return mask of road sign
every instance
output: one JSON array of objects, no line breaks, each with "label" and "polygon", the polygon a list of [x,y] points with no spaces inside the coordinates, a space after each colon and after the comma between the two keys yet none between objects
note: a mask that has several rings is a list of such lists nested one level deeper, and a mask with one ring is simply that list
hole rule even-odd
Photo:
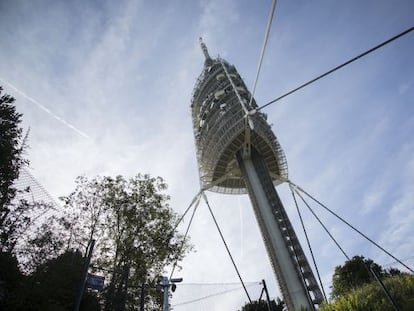
[{"label": "road sign", "polygon": [[102,276],[100,276],[92,274],[88,274],[87,281],[87,287],[93,289],[100,291],[103,289],[104,285],[104,279],[106,279]]}]

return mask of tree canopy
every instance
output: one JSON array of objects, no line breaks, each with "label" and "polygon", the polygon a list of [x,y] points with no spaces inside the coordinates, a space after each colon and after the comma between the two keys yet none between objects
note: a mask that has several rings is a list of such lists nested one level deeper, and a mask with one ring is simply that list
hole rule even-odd
[{"label": "tree canopy", "polygon": [[[319,310],[322,311],[391,311],[395,310],[390,302],[386,297],[382,289],[375,283],[367,283],[357,288],[353,289],[347,293],[337,298],[331,303],[323,305]],[[391,276],[384,279],[383,282],[392,296],[395,302],[401,311],[409,311],[414,310],[414,276],[409,274],[400,274],[395,276]]]},{"label": "tree canopy", "polygon": [[414,306],[414,276],[394,268],[385,269],[371,259],[367,259],[362,256],[354,256],[353,258],[345,262],[344,265],[336,267],[333,277],[332,294],[333,302],[325,304],[320,310],[323,311],[334,311],[362,310],[360,311],[394,310],[393,306],[386,296],[383,290],[372,275],[371,268],[381,280],[389,292],[395,302],[401,310],[413,310]]},{"label": "tree canopy", "polygon": [[385,269],[371,259],[367,259],[362,256],[355,256],[343,264],[345,265],[336,267],[332,278],[332,290],[331,295],[333,299],[344,295],[348,293],[352,290],[374,281],[374,279],[370,270],[371,268],[376,273],[378,277],[383,278],[404,274],[400,270],[393,268]]},{"label": "tree canopy", "polygon": [[368,267],[371,267],[380,276],[384,274],[383,268],[372,260],[370,259],[366,259],[362,256],[355,256],[349,260],[342,266],[341,265],[336,267],[332,278],[332,291],[331,296],[334,298],[341,296],[347,293],[351,290],[359,287],[367,283],[370,283],[373,279]]},{"label": "tree canopy", "polygon": [[16,197],[17,190],[14,184],[19,175],[20,169],[28,161],[23,158],[24,145],[22,138],[22,129],[20,126],[22,114],[17,113],[14,104],[15,100],[12,96],[5,94],[2,95],[2,88],[0,85],[0,251],[5,252],[11,252],[16,244],[16,238],[18,235],[19,228],[23,227],[29,220],[26,216],[26,211],[30,207],[26,202],[19,204],[14,201]]},{"label": "tree canopy", "polygon": [[[257,300],[247,303],[243,306],[241,311],[269,311],[269,307],[267,302],[263,300]],[[277,298],[275,302],[275,300],[271,300],[270,303],[270,311],[283,311],[285,310],[284,303],[280,298]]]},{"label": "tree canopy", "polygon": [[175,229],[178,217],[168,204],[169,196],[165,194],[167,186],[161,177],[154,177],[139,174],[134,177],[127,179],[121,176],[113,177],[98,177],[89,180],[85,177],[79,177],[76,181],[76,189],[68,196],[63,198],[66,212],[65,217],[66,237],[70,246],[86,245],[89,240],[96,239],[96,244],[92,261],[94,270],[106,276],[108,281],[105,291],[105,310],[116,310],[120,304],[133,305],[139,305],[141,286],[145,284],[150,284],[147,295],[147,306],[153,306],[154,310],[160,307],[160,294],[154,291],[156,279],[163,271],[165,266],[181,259],[189,248],[188,244]]},{"label": "tree canopy", "polygon": [[7,207],[14,198],[16,194],[16,190],[13,184],[18,177],[21,166],[27,161],[23,159],[22,153],[24,148],[21,144],[22,133],[22,129],[20,126],[22,114],[16,112],[15,105],[14,106],[15,99],[11,96],[7,94],[2,94],[2,88],[0,85],[0,213],[0,225],[2,225],[5,218],[7,217],[8,213]]}]

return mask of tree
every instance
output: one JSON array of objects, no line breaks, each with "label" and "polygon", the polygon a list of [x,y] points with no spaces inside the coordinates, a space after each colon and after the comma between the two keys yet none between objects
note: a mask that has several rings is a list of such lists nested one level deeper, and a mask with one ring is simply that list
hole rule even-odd
[{"label": "tree", "polygon": [[16,112],[14,104],[15,99],[11,96],[6,94],[1,95],[3,89],[0,85],[0,168],[0,224],[1,226],[8,215],[8,206],[15,197],[17,191],[13,184],[19,175],[20,168],[27,162],[22,155],[24,148],[21,144],[22,133],[22,129],[20,126],[22,114]]},{"label": "tree", "polygon": [[332,303],[324,305],[320,310],[327,311],[336,310],[334,311],[357,310],[394,310],[393,306],[387,298],[382,289],[371,274],[370,269],[372,269],[381,280],[401,310],[412,310],[414,307],[414,276],[394,268],[385,269],[370,259],[366,259],[362,256],[354,256],[353,258],[345,262],[343,266],[336,266],[333,277],[332,296],[334,300]]},{"label": "tree", "polygon": [[[262,300],[257,300],[247,303],[242,307],[242,311],[269,311],[268,305],[266,301]],[[279,298],[277,298],[276,301],[271,299],[270,304],[271,311],[283,311],[285,310],[284,306],[284,302]]]},{"label": "tree", "polygon": [[332,291],[331,295],[333,299],[344,295],[354,289],[371,282],[374,280],[369,269],[370,267],[376,272],[378,276],[382,277],[388,275],[386,271],[379,265],[370,259],[366,259],[362,256],[354,256],[353,258],[345,262],[344,266],[337,266],[333,275],[332,282]]},{"label": "tree", "polygon": [[[392,311],[394,309],[382,290],[376,283],[369,283],[350,291],[342,296],[338,297],[333,303],[325,304],[318,310],[323,311]],[[403,273],[396,276],[391,276],[384,279],[384,283],[400,310],[405,311],[414,310],[414,276],[406,273]]]},{"label": "tree", "polygon": [[24,158],[23,154],[26,148],[27,135],[22,138],[22,129],[20,126],[22,115],[16,111],[14,103],[15,99],[9,95],[1,95],[2,87],[0,87],[0,252],[16,253],[15,249],[16,245],[26,238],[30,228],[34,222],[34,216],[36,212],[42,212],[51,207],[40,202],[31,202],[26,199],[30,190],[29,186],[25,189],[17,189],[15,183],[23,166],[28,164],[28,160]]},{"label": "tree", "polygon": [[[75,296],[79,287],[83,264],[83,258],[81,253],[77,251],[67,251],[57,257],[49,260],[38,266],[36,270],[28,276],[24,276],[18,287],[11,294],[3,306],[6,311],[20,310],[35,311],[39,310],[54,311],[60,311],[73,310],[75,300]],[[97,296],[92,292],[88,292],[83,299],[80,310],[100,310]]]},{"label": "tree", "polygon": [[29,235],[20,244],[21,248],[16,252],[19,258],[19,263],[22,270],[27,274],[29,274],[37,269],[41,265],[52,259],[56,258],[69,249],[67,242],[67,231],[69,227],[65,218],[63,217],[58,217],[55,215],[43,218],[42,221],[36,224],[36,228],[31,229]]},{"label": "tree", "polygon": [[18,288],[21,283],[23,276],[20,272],[18,265],[17,259],[13,255],[9,253],[0,252],[0,310],[6,310],[10,309],[7,305],[8,301],[12,300]]},{"label": "tree", "polygon": [[[65,218],[70,227],[66,236],[71,247],[78,245],[86,245],[91,238],[96,240],[92,266],[109,280],[105,290],[105,310],[117,310],[122,305],[132,306],[139,304],[141,286],[145,283],[154,285],[158,276],[163,272],[165,266],[181,259],[189,248],[187,241],[183,241],[183,236],[176,231],[175,227],[178,217],[168,205],[169,196],[164,193],[167,187],[162,178],[140,174],[128,180],[121,176],[115,178],[107,177],[98,177],[90,180],[84,177],[79,177],[76,181],[76,190],[67,197],[62,198],[67,212]],[[154,310],[160,309],[161,296],[152,289],[156,286],[148,286],[148,306],[152,305]]]},{"label": "tree", "polygon": [[0,87],[0,181],[0,250],[10,252],[12,251],[16,243],[16,230],[23,225],[28,222],[26,210],[28,206],[24,201],[18,204],[12,201],[16,198],[17,190],[14,185],[15,180],[18,178],[20,169],[28,161],[23,158],[24,145],[22,142],[22,129],[20,126],[22,114],[16,112],[14,104],[15,99],[9,95],[1,95],[2,87]]}]

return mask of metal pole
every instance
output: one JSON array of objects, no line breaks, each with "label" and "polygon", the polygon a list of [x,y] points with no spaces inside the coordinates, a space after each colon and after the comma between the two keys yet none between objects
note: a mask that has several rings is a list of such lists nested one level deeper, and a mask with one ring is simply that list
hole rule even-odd
[{"label": "metal pole", "polygon": [[82,299],[85,288],[87,277],[88,270],[90,263],[94,246],[96,240],[92,239],[88,244],[85,263],[84,264],[84,268],[82,274],[81,283],[77,297],[75,304],[74,311],[79,311],[80,304]]},{"label": "metal pole", "polygon": [[145,282],[143,282],[141,288],[140,306],[140,311],[144,311],[145,299]]},{"label": "metal pole", "polygon": [[264,292],[264,288],[262,288],[260,296],[258,300],[257,301],[256,307],[254,311],[258,311],[260,304],[261,299],[262,301],[262,297]]},{"label": "metal pole", "polygon": [[263,278],[262,282],[264,291],[265,291],[267,304],[268,308],[269,311],[272,311],[270,299],[268,291],[265,280]]},{"label": "metal pole", "polygon": [[163,307],[164,311],[168,311],[169,309],[168,301],[169,287],[170,284],[169,283],[168,277],[163,277],[162,283],[164,295],[163,303]]},{"label": "metal pole", "polygon": [[[123,311],[125,311],[127,299],[128,286],[129,278],[129,274],[130,268],[128,263],[126,266],[125,264],[123,275],[123,280],[121,285],[122,298],[122,302],[120,310]],[[125,288],[122,289],[122,286],[123,287]]]}]

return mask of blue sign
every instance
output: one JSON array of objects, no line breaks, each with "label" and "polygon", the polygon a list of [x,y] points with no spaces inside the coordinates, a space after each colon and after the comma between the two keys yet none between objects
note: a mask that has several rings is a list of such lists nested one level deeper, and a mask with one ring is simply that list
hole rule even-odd
[{"label": "blue sign", "polygon": [[95,289],[96,290],[100,291],[102,290],[104,286],[104,282],[105,278],[102,276],[95,275],[91,274],[88,273],[87,282],[87,288]]}]

